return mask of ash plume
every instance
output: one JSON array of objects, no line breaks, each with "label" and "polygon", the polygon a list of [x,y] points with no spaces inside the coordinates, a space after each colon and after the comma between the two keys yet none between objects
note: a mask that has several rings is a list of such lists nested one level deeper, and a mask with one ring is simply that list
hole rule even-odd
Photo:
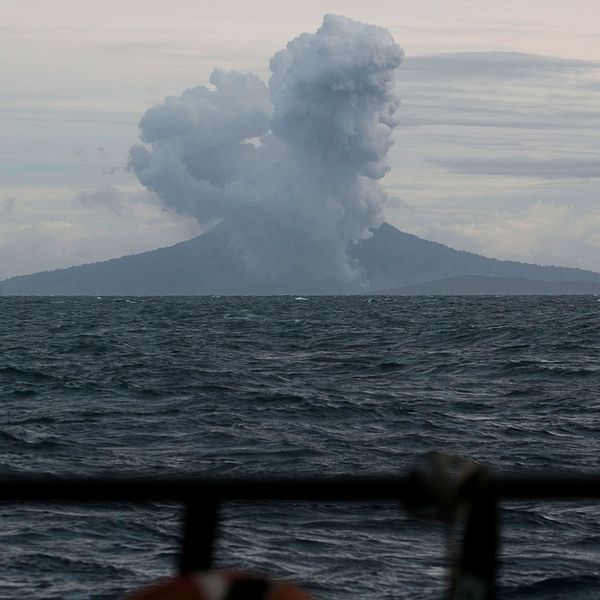
[{"label": "ash plume", "polygon": [[249,274],[263,281],[309,281],[340,283],[352,281],[360,276],[347,253],[352,244],[369,236],[370,228],[380,224],[386,195],[378,182],[389,169],[384,161],[391,144],[399,100],[395,91],[395,73],[404,55],[387,30],[329,14],[315,34],[301,34],[270,59],[271,75],[268,86],[253,74],[215,70],[209,79],[213,89],[200,85],[147,110],[139,123],[142,144],[131,147],[129,165],[142,184],[156,193],[167,207],[196,218],[205,226],[224,221]]}]

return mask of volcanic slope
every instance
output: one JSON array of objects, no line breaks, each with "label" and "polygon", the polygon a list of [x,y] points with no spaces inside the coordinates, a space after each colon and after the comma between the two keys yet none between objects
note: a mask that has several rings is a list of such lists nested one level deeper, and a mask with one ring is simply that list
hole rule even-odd
[{"label": "volcanic slope", "polygon": [[[510,261],[502,261],[458,250],[405,233],[386,223],[374,230],[371,238],[353,246],[349,251],[361,275],[354,284],[342,284],[331,281],[317,281],[307,272],[295,273],[276,278],[256,278],[246,272],[242,253],[227,227],[223,223],[192,239],[169,247],[101,262],[11,278],[0,283],[0,295],[147,295],[306,294],[330,294],[382,292],[397,293],[419,293],[405,287],[465,275],[521,279],[545,282],[561,282],[561,293],[579,293],[583,290],[596,290],[594,286],[581,286],[582,282],[600,284],[600,273],[571,268],[535,265]],[[517,285],[513,293],[520,293]]]}]

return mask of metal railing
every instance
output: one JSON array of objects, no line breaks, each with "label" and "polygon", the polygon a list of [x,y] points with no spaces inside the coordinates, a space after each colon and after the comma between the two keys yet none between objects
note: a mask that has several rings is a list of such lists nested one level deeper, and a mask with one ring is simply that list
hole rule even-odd
[{"label": "metal railing", "polygon": [[492,599],[494,595],[497,555],[497,503],[503,500],[600,499],[600,476],[580,474],[521,473],[517,474],[497,473],[466,461],[470,468],[462,471],[454,465],[418,468],[399,476],[281,477],[187,477],[183,478],[115,477],[52,477],[16,476],[0,478],[0,502],[49,502],[72,503],[103,502],[132,502],[137,503],[161,501],[178,502],[184,505],[183,531],[178,570],[183,574],[210,568],[214,542],[217,532],[219,505],[226,501],[284,501],[385,502],[398,503],[415,512],[427,508],[444,521],[452,521],[464,514],[465,528],[461,557],[456,560],[456,576],[449,592],[449,598],[462,598],[460,577],[475,578],[484,583],[485,590],[472,598]]}]

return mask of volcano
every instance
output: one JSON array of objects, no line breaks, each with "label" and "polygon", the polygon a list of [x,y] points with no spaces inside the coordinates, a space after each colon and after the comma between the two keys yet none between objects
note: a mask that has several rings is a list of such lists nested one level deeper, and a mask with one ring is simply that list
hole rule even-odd
[{"label": "volcano", "polygon": [[474,253],[462,251],[403,232],[386,223],[374,230],[370,238],[352,246],[349,252],[358,274],[354,282],[326,281],[315,279],[310,272],[299,272],[276,278],[263,277],[258,279],[247,272],[244,260],[226,223],[221,223],[199,236],[172,246],[111,260],[11,278],[0,282],[0,295],[92,295],[97,296],[234,295],[319,294],[359,294],[363,293],[422,294],[564,294],[600,293],[600,273],[572,268],[538,265],[488,258]]}]

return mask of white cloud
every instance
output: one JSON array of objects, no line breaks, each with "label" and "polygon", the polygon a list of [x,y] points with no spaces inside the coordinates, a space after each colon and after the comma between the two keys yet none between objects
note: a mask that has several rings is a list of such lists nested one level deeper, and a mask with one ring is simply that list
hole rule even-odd
[{"label": "white cloud", "polygon": [[457,172],[474,175],[495,175],[517,177],[529,177],[547,179],[587,179],[600,177],[600,157],[590,158],[586,156],[572,157],[568,155],[554,158],[542,159],[525,156],[514,155],[490,158],[467,156],[469,157],[434,159],[434,163]]},{"label": "white cloud", "polygon": [[182,217],[164,210],[159,202],[144,191],[127,192],[117,189],[108,192],[102,188],[95,192],[87,190],[81,193],[87,198],[101,198],[114,195],[127,210],[119,214],[107,209],[103,203],[74,201],[72,190],[62,190],[62,200],[55,198],[50,201],[43,197],[43,190],[37,190],[26,200],[19,200],[19,210],[13,212],[11,218],[0,220],[0,280],[17,275],[99,261],[170,245],[199,234],[202,230],[194,219]]},{"label": "white cloud", "polygon": [[[270,59],[271,75],[268,86],[254,74],[215,70],[209,79],[214,89],[199,85],[148,109],[140,121],[141,145],[132,146],[129,164],[141,183],[157,194],[168,207],[196,217],[202,225],[223,219],[232,233],[248,271],[260,278],[286,278],[291,285],[310,280],[341,283],[360,276],[347,252],[351,244],[370,235],[370,228],[381,224],[385,193],[379,181],[389,169],[385,158],[393,143],[392,132],[398,122],[395,113],[400,103],[395,90],[395,75],[404,54],[387,30],[335,15],[326,15],[319,30],[296,37]],[[249,142],[260,137],[260,144]]]},{"label": "white cloud", "polygon": [[123,215],[127,211],[125,195],[116,187],[110,185],[106,185],[90,191],[80,191],[76,196],[76,200],[84,206],[99,207],[105,208],[119,215]]},{"label": "white cloud", "polygon": [[421,234],[452,246],[499,258],[549,265],[572,266],[596,270],[600,264],[600,208],[595,210],[582,210],[574,206],[537,202],[522,210],[513,212],[497,210],[476,221],[461,223],[431,224],[422,228]]},{"label": "white cloud", "polygon": [[[600,80],[597,63],[521,56],[517,76],[511,76],[511,57],[493,52],[475,55],[476,65],[471,68],[473,56],[466,54],[438,61],[438,57],[407,60],[407,70],[400,73],[402,97],[400,139],[391,154],[392,171],[387,179],[388,191],[403,198],[411,210],[391,207],[387,214],[392,223],[410,232],[460,248],[503,258],[600,270],[596,228],[599,203],[597,178],[600,174],[600,142],[596,133],[600,126],[600,89],[593,89],[589,83]],[[451,74],[445,73],[443,65],[452,62]],[[418,68],[421,63],[427,66],[422,73]]]}]

